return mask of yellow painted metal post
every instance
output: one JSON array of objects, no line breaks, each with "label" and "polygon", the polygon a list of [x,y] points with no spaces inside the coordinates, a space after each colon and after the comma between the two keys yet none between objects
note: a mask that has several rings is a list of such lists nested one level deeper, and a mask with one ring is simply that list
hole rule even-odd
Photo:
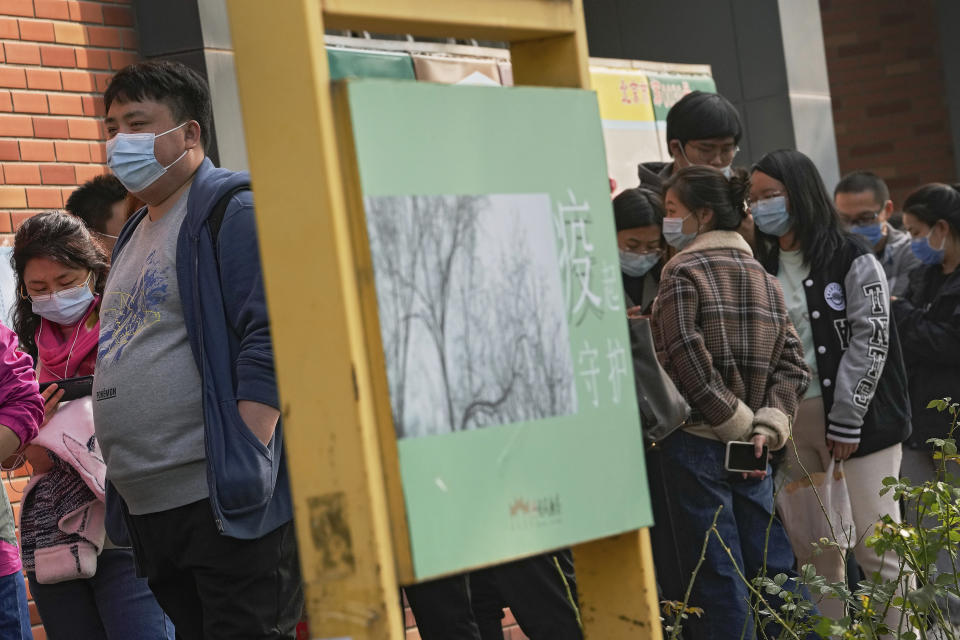
[{"label": "yellow painted metal post", "polygon": [[[349,119],[342,110],[335,120],[323,36],[324,13],[332,27],[427,35],[471,36],[511,41],[516,84],[588,88],[586,43],[581,0],[287,0],[281,4],[254,0],[228,0],[250,166],[254,181],[261,249],[283,407],[297,530],[313,637],[398,640],[403,634],[397,592],[398,573],[410,577],[405,517],[396,513],[399,487],[384,485],[384,476],[396,480],[395,448],[386,420],[382,358],[375,354],[378,335],[367,282],[369,257],[361,246],[359,188],[348,140],[336,136],[349,136]],[[648,531],[640,530],[574,547],[587,640],[661,637]],[[390,519],[388,497],[396,510]]]},{"label": "yellow painted metal post", "polygon": [[318,0],[288,0],[280,4],[258,0],[229,0],[228,4],[249,159],[255,196],[262,259],[273,334],[298,537],[312,636],[380,640],[404,637],[380,455],[346,208],[336,142],[320,6]]}]

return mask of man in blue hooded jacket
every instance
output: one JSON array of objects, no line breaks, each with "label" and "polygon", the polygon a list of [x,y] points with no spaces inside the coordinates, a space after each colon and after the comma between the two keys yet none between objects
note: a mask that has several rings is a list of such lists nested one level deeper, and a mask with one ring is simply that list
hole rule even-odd
[{"label": "man in blue hooded jacket", "polygon": [[282,437],[268,316],[263,288],[249,175],[216,168],[205,155],[211,129],[211,101],[205,80],[182,64],[165,61],[134,64],[116,73],[105,93],[108,165],[127,189],[147,205],[128,221],[118,239],[101,306],[101,332],[94,390],[94,412],[98,438],[108,467],[107,527],[114,543],[132,543],[141,572],[183,638],[292,638],[304,607]]}]

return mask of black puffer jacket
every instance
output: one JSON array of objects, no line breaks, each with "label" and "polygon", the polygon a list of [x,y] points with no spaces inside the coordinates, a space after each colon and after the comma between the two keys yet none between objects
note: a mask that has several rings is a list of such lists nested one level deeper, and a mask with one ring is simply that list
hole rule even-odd
[{"label": "black puffer jacket", "polygon": [[910,444],[918,445],[933,437],[945,437],[949,426],[948,416],[926,408],[930,400],[951,397],[955,400],[960,399],[960,268],[946,276],[939,265],[919,267],[911,273],[910,285],[905,296],[894,301],[892,307],[900,333],[907,370],[913,417],[913,433]]}]

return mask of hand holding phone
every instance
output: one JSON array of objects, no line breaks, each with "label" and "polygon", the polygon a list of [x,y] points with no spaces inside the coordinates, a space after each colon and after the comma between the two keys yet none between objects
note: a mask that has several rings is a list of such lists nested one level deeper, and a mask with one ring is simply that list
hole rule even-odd
[{"label": "hand holding phone", "polygon": [[726,446],[725,469],[731,472],[738,472],[746,474],[756,474],[760,477],[764,476],[767,467],[768,451],[766,444],[762,446],[761,455],[757,457],[757,448],[755,442],[729,441]]},{"label": "hand holding phone", "polygon": [[40,388],[41,393],[44,393],[50,386],[55,384],[63,393],[59,400],[64,402],[91,395],[94,377],[90,376],[73,377],[51,382],[41,383]]}]

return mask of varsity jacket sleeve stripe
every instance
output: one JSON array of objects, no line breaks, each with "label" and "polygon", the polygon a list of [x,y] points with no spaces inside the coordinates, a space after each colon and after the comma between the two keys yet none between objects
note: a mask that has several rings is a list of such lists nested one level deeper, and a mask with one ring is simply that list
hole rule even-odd
[{"label": "varsity jacket sleeve stripe", "polygon": [[828,436],[837,442],[859,443],[860,430],[885,364],[889,347],[889,288],[883,269],[873,254],[865,253],[852,262],[844,281],[846,317],[849,328],[849,345],[840,361],[835,381],[834,401],[828,417]]},{"label": "varsity jacket sleeve stripe", "polygon": [[702,413],[707,423],[711,425],[721,425],[734,416],[740,400],[728,389],[719,373],[714,367],[711,355],[697,326],[698,294],[693,282],[682,273],[670,269],[661,280],[658,299],[659,317],[667,320],[659,323],[662,336],[662,342],[669,364],[669,369],[685,398]]}]

